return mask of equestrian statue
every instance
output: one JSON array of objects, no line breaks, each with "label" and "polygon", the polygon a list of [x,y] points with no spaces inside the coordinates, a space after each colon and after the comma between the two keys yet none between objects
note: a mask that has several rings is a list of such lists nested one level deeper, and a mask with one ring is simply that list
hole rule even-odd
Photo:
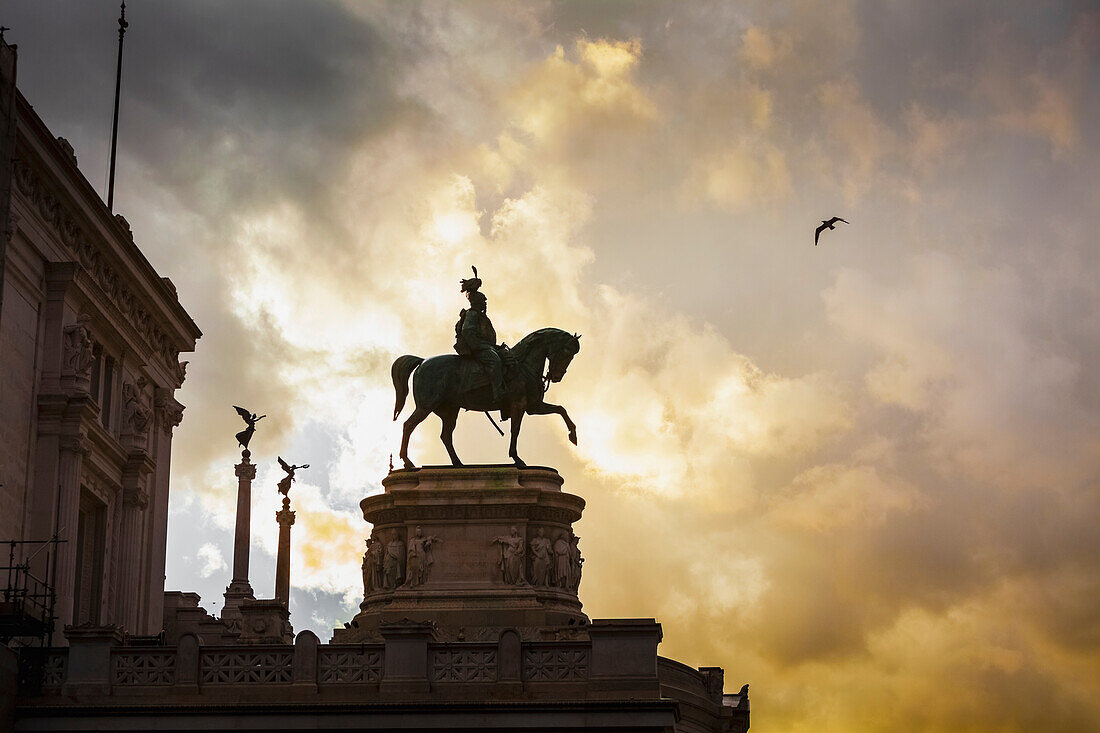
[{"label": "equestrian statue", "polygon": [[560,382],[573,358],[580,350],[579,336],[556,328],[543,328],[529,334],[512,347],[496,343],[496,332],[487,314],[487,298],[480,290],[482,283],[473,267],[474,278],[460,280],[461,292],[466,294],[470,307],[462,310],[455,328],[455,354],[439,355],[426,360],[418,356],[404,355],[397,358],[390,369],[397,397],[393,419],[397,420],[404,407],[409,391],[408,381],[411,374],[415,409],[404,423],[400,456],[406,469],[416,468],[408,456],[408,443],[415,428],[430,414],[435,413],[442,421],[441,439],[454,466],[463,465],[453,447],[452,436],[460,409],[488,412],[499,410],[503,421],[511,420],[510,456],[518,467],[526,466],[516,451],[523,415],[559,414],[567,426],[569,441],[577,445],[576,427],[563,406],[545,402],[544,395],[551,382]]}]

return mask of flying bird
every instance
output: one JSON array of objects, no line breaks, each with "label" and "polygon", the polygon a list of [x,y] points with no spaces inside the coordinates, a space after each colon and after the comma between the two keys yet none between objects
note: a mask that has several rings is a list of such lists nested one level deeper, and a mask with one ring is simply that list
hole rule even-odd
[{"label": "flying bird", "polygon": [[842,222],[849,225],[849,222],[839,217],[834,217],[828,220],[822,220],[822,224],[815,230],[815,246],[817,246],[820,235],[823,230],[827,229],[834,230],[836,222]]}]

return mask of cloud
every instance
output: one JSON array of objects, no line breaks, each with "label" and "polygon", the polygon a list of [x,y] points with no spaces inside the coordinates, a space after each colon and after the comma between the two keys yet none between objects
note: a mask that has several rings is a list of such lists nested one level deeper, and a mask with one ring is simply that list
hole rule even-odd
[{"label": "cloud", "polygon": [[[181,398],[189,407],[173,448],[172,557],[230,545],[236,492],[235,403],[268,413],[254,440],[254,586],[270,587],[277,528],[276,454],[312,464],[293,487],[292,606],[298,627],[323,628],[355,613],[364,524],[356,503],[379,486],[399,438],[387,368],[395,355],[449,352],[460,298],[456,281],[478,265],[499,334],[510,343],[545,324],[582,332],[582,351],[551,394],[578,422],[580,447],[572,448],[557,417],[525,421],[522,455],[560,468],[569,490],[585,496],[583,602],[593,617],[656,616],[665,624],[661,653],[694,664],[724,664],[728,679],[753,683],[755,725],[792,731],[1089,729],[1096,722],[1098,447],[1096,191],[1095,17],[1072,4],[1007,14],[996,5],[805,3],[792,10],[769,3],[328,4],[320,9],[150,3],[135,13],[127,50],[119,199],[141,246],[205,329]],[[104,19],[93,3],[76,12],[48,2],[16,5],[21,87],[55,132],[70,138],[94,182],[105,159],[110,89],[114,48],[85,29]],[[485,421],[464,415],[455,441],[466,461],[500,461],[505,450]],[[201,557],[198,563],[169,562],[169,582],[217,599],[226,577]],[[808,241],[813,224],[836,212],[854,224],[816,250]],[[419,463],[444,458],[433,426],[417,431],[411,451]]]},{"label": "cloud", "polygon": [[196,552],[196,558],[202,562],[202,566],[199,570],[199,574],[204,578],[209,577],[215,573],[226,570],[227,566],[220,550],[214,545],[209,542],[200,546]]}]

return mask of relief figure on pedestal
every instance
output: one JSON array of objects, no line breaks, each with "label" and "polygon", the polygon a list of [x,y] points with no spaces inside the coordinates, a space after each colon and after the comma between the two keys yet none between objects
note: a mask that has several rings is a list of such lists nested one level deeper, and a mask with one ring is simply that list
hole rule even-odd
[{"label": "relief figure on pedestal", "polygon": [[383,560],[383,588],[387,590],[395,590],[400,584],[403,577],[402,564],[405,553],[405,546],[400,539],[398,531],[394,530],[391,535],[391,541],[386,545]]},{"label": "relief figure on pedestal", "polygon": [[364,597],[368,596],[375,590],[380,588],[380,583],[378,583],[377,572],[379,566],[380,554],[379,544],[373,536],[366,538],[366,550],[363,557],[362,568],[362,573],[364,592]]},{"label": "relief figure on pedestal", "polygon": [[64,328],[64,360],[67,371],[82,379],[89,378],[94,357],[93,352],[93,345],[86,326],[90,319],[89,315],[81,313],[75,322]]},{"label": "relief figure on pedestal", "polygon": [[571,570],[569,533],[562,531],[558,535],[554,543],[554,566],[552,572],[553,585],[562,588],[569,588],[571,584]]},{"label": "relief figure on pedestal", "polygon": [[536,537],[530,541],[531,559],[531,569],[530,584],[538,586],[545,586],[550,585],[550,570],[552,566],[553,557],[552,544],[549,538],[545,537],[545,531],[541,527],[536,530]]},{"label": "relief figure on pedestal", "polygon": [[491,541],[500,544],[500,559],[498,565],[502,574],[502,580],[506,583],[512,585],[527,585],[524,575],[524,560],[525,556],[524,539],[518,532],[517,528],[513,525],[508,536],[498,536]]},{"label": "relief figure on pedestal", "polygon": [[584,560],[579,549],[579,536],[573,535],[569,553],[570,559],[571,578],[570,585],[571,589],[575,592],[579,589],[582,567]]},{"label": "relief figure on pedestal", "polygon": [[407,553],[407,576],[406,585],[412,587],[424,584],[427,580],[434,562],[433,545],[442,541],[438,536],[424,536],[421,527],[417,526],[413,537],[409,538]]}]

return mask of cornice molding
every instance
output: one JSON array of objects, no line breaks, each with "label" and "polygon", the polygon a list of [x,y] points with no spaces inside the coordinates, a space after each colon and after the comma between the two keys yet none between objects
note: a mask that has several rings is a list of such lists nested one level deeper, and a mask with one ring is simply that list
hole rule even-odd
[{"label": "cornice molding", "polygon": [[169,330],[154,314],[153,308],[128,279],[111,263],[112,255],[102,237],[87,234],[64,205],[60,196],[45,183],[42,176],[21,160],[17,160],[13,169],[16,187],[34,206],[41,217],[56,233],[59,241],[73,254],[75,260],[143,340],[150,351],[160,357],[170,373],[182,384],[183,372],[179,365],[179,349],[169,334]]}]

